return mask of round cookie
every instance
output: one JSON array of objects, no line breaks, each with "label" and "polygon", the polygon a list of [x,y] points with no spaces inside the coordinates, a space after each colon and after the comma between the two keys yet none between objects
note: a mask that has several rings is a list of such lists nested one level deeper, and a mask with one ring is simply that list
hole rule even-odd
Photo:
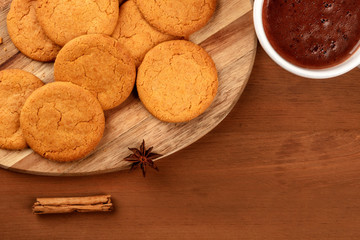
[{"label": "round cookie", "polygon": [[136,5],[132,0],[129,0],[120,7],[118,23],[116,27],[112,36],[116,39],[127,48],[134,59],[137,67],[140,65],[144,57],[147,52],[158,44],[162,42],[176,39],[176,37],[166,34],[159,32],[146,22],[147,21],[143,18]]},{"label": "round cookie", "polygon": [[15,150],[23,149],[27,147],[26,141],[20,128],[20,112],[27,97],[36,89],[44,85],[42,81],[32,74],[18,69],[10,69],[6,70],[0,71],[0,148]]},{"label": "round cookie", "polygon": [[216,6],[216,0],[135,0],[136,3],[141,13],[148,22],[159,30],[165,33],[176,36],[188,36],[206,25],[214,13]]},{"label": "round cookie", "polygon": [[10,10],[7,16],[7,29],[12,41],[17,48],[24,54],[29,57],[35,60],[44,62],[53,61],[60,49],[60,46],[57,45],[47,37],[39,24],[37,20],[35,11],[36,5],[36,1],[32,0],[13,0],[11,4]]},{"label": "round cookie", "polygon": [[130,95],[135,83],[136,73],[136,68],[133,59],[125,48],[119,42],[112,38],[104,35],[96,34],[91,35],[86,35],[76,38],[65,45],[58,55],[54,67],[55,81],[60,81],[71,82],[81,86],[93,93],[96,96],[104,110],[113,108],[121,104]]},{"label": "round cookie", "polygon": [[166,122],[185,122],[194,119],[205,111],[211,104],[217,92],[218,84],[217,70],[213,61],[206,51],[196,44],[183,40],[177,40],[161,43],[147,53],[143,61],[138,70],[137,83],[137,88],[140,99],[150,113],[159,119]]},{"label": "round cookie", "polygon": [[36,152],[42,156],[49,159],[66,162],[80,159],[88,155],[97,145],[101,139],[104,131],[105,123],[104,113],[97,99],[88,91],[78,86],[71,83],[56,82],[48,84],[34,91],[26,101],[20,115],[20,125],[28,145]]},{"label": "round cookie", "polygon": [[97,33],[111,35],[117,23],[119,11],[119,0],[41,0],[37,0],[38,4],[36,10],[37,18],[40,24],[49,38],[62,47],[69,41],[81,35]]}]

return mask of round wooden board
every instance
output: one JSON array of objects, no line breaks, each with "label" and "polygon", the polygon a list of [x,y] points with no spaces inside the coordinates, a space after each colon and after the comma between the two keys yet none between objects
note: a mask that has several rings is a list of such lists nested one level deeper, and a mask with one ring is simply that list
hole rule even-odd
[{"label": "round wooden board", "polygon": [[[238,100],[245,87],[253,66],[257,43],[252,20],[252,0],[218,0],[218,6],[214,17],[206,27],[191,36],[190,40],[199,44],[209,52],[216,64],[219,75],[219,89],[218,94],[210,108],[198,118],[187,123],[179,124],[173,124],[160,122],[146,111],[134,92],[128,100],[116,109],[106,112],[106,127],[104,136],[97,148],[92,154],[83,160],[71,163],[59,163],[47,160],[39,156],[30,149],[19,151],[0,150],[0,166],[11,170],[41,175],[55,175],[60,176],[85,175],[116,171],[129,168],[129,163],[122,159],[130,154],[128,147],[138,147],[144,138],[147,146],[154,146],[155,151],[166,156],[180,150],[196,141],[214,128],[226,117]],[[4,42],[0,47],[0,70],[11,68],[19,68],[33,73],[47,83],[53,81],[53,64],[33,61],[21,54],[11,42],[6,29],[6,17],[10,6],[11,0],[2,0],[0,4],[0,35]]]}]

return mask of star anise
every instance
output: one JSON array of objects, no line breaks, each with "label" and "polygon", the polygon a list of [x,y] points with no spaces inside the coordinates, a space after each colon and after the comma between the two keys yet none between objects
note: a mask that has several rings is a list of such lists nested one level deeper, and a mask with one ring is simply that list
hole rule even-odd
[{"label": "star anise", "polygon": [[136,169],[139,165],[142,170],[144,178],[146,174],[146,166],[148,166],[156,170],[157,171],[159,171],[158,167],[155,164],[153,160],[158,158],[162,156],[162,155],[155,153],[152,152],[153,148],[154,147],[150,147],[150,148],[146,150],[145,145],[145,141],[143,140],[142,144],[141,144],[139,149],[135,148],[130,148],[128,149],[134,153],[132,154],[131,154],[123,160],[125,160],[131,162],[132,162],[131,169],[132,170]]}]

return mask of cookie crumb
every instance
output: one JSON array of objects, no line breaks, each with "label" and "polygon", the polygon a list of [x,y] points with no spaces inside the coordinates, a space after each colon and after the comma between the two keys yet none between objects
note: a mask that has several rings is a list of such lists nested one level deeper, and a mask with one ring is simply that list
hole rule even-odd
[{"label": "cookie crumb", "polygon": [[3,49],[6,53],[7,51],[7,49],[6,47]]}]

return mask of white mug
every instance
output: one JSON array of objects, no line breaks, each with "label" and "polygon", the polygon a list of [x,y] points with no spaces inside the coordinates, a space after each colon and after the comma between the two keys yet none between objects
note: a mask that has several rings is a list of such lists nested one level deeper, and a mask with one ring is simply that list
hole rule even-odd
[{"label": "white mug", "polygon": [[263,10],[264,0],[255,0],[254,3],[253,16],[254,24],[257,36],[261,45],[268,55],[279,65],[286,70],[296,75],[308,78],[318,79],[322,79],[335,77],[344,74],[360,65],[360,48],[357,49],[349,58],[335,66],[327,68],[319,69],[310,69],[297,66],[289,62],[279,55],[274,49],[268,40],[264,30],[263,21]]}]

